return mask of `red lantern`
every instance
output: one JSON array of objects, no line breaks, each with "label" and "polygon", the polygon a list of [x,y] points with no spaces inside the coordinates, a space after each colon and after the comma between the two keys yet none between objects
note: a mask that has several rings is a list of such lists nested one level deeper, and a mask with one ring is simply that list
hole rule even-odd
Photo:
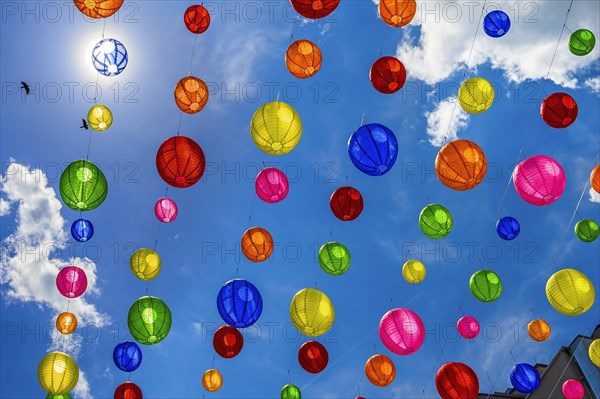
[{"label": "red lantern", "polygon": [[159,174],[164,181],[170,185],[175,187],[182,188],[190,187],[199,181],[204,172],[206,164],[205,157],[202,148],[193,140],[184,136],[175,136],[166,140],[160,147],[156,156],[156,166]]},{"label": "red lantern", "polygon": [[210,22],[210,15],[206,8],[201,5],[192,5],[185,11],[184,16],[184,23],[189,31],[195,34],[200,34],[204,32],[209,28]]},{"label": "red lantern", "polygon": [[374,62],[371,68],[369,76],[371,82],[374,88],[378,91],[385,94],[391,94],[396,92],[402,88],[406,79],[406,71],[404,66],[397,58],[389,56],[384,56]]},{"label": "red lantern", "polygon": [[335,216],[342,221],[351,221],[357,218],[361,214],[364,205],[362,196],[359,191],[352,187],[344,186],[335,190],[330,199],[330,207]]},{"label": "red lantern", "polygon": [[558,92],[550,95],[543,100],[540,111],[542,119],[550,126],[556,128],[565,128],[571,125],[576,120],[578,113],[578,107],[576,102],[569,94]]},{"label": "red lantern", "polygon": [[244,342],[242,334],[236,328],[229,326],[221,326],[215,333],[213,340],[213,346],[218,355],[224,358],[232,358],[236,356],[241,352]]},{"label": "red lantern", "polygon": [[316,374],[324,370],[327,366],[329,357],[326,348],[319,342],[310,340],[304,343],[300,348],[298,354],[298,360],[303,369],[310,373]]},{"label": "red lantern", "polygon": [[141,389],[133,382],[124,382],[115,389],[114,395],[114,399],[141,399],[143,398]]},{"label": "red lantern", "polygon": [[328,15],[334,11],[339,4],[340,0],[290,0],[293,7],[299,14],[307,18],[313,19],[317,19],[322,18]]},{"label": "red lantern", "polygon": [[458,362],[451,362],[443,365],[438,371],[436,377],[436,387],[442,399],[477,399],[479,390],[479,382],[476,374],[470,367],[465,364]]}]

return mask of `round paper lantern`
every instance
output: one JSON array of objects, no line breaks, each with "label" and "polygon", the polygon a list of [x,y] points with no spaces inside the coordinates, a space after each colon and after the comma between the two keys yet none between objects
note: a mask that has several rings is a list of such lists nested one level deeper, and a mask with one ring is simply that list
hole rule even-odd
[{"label": "round paper lantern", "polygon": [[590,359],[597,367],[600,367],[600,339],[596,339],[591,342],[591,343],[589,347],[588,352]]},{"label": "round paper lantern", "polygon": [[334,191],[330,198],[330,207],[334,215],[339,219],[343,221],[351,221],[357,218],[362,212],[364,205],[363,199],[359,191],[352,187],[346,186],[338,188]]},{"label": "round paper lantern", "polygon": [[142,392],[138,385],[132,382],[128,381],[119,385],[116,389],[114,393],[114,399],[142,399],[143,397]]},{"label": "round paper lantern", "polygon": [[406,70],[401,61],[394,57],[390,56],[384,56],[375,61],[372,65],[369,74],[369,78],[374,88],[381,93],[386,94],[392,94],[400,90],[403,86],[406,80]]},{"label": "round paper lantern", "polygon": [[77,211],[88,211],[96,208],[103,203],[106,198],[108,191],[108,185],[105,177],[101,170],[91,162],[84,160],[79,160],[72,163],[63,171],[60,181],[60,192],[63,202],[70,208]]},{"label": "round paper lantern", "polygon": [[128,60],[128,54],[126,48],[120,41],[110,38],[103,39],[96,44],[92,52],[92,62],[95,69],[104,76],[115,76],[121,74],[127,66]]},{"label": "round paper lantern", "polygon": [[217,354],[224,358],[232,358],[238,355],[241,351],[243,347],[244,341],[242,334],[235,328],[230,326],[221,326],[215,333],[213,340],[213,346]]},{"label": "round paper lantern", "polygon": [[393,166],[396,161],[398,153],[398,142],[393,132],[388,128],[383,125],[376,123],[370,123],[362,126],[353,133],[349,139],[348,144],[348,153],[352,162],[357,169],[370,176],[380,176],[386,174]]},{"label": "round paper lantern", "polygon": [[502,284],[498,275],[492,271],[483,269],[476,272],[471,276],[469,284],[470,290],[474,297],[483,302],[492,302],[498,299],[502,292]]},{"label": "round paper lantern", "polygon": [[381,318],[379,325],[379,336],[385,346],[391,351],[400,355],[409,355],[417,351],[423,343],[425,338],[425,327],[419,316],[411,310],[402,308],[397,308],[389,311]]},{"label": "round paper lantern", "polygon": [[281,399],[301,399],[301,393],[300,389],[296,386],[292,384],[286,384],[282,389],[280,395]]},{"label": "round paper lantern", "polygon": [[151,296],[145,296],[138,299],[131,307],[128,314],[128,326],[130,333],[135,340],[141,344],[150,345],[156,344],[162,341],[168,334],[170,330],[172,322],[172,317],[171,312],[167,305],[159,298]]},{"label": "round paper lantern", "polygon": [[322,63],[322,55],[318,46],[309,40],[302,39],[294,42],[287,48],[285,61],[288,71],[294,76],[301,79],[306,79],[316,74],[320,70]]},{"label": "round paper lantern", "polygon": [[404,263],[402,270],[402,275],[406,281],[412,284],[417,284],[421,282],[425,279],[426,275],[426,269],[425,265],[421,262],[417,260],[409,260]]},{"label": "round paper lantern", "polygon": [[79,376],[79,369],[74,359],[66,353],[60,352],[51,352],[44,356],[38,367],[38,380],[43,390],[52,395],[61,395],[69,393],[77,384]]},{"label": "round paper lantern", "polygon": [[72,397],[69,392],[65,394],[61,395],[56,395],[48,394],[46,397],[46,399],[72,399]]},{"label": "round paper lantern", "polygon": [[483,29],[487,35],[493,38],[498,38],[503,36],[509,31],[511,24],[509,16],[504,12],[500,10],[495,10],[488,13],[485,17],[483,23]]},{"label": "round paper lantern", "polygon": [[56,278],[56,285],[59,292],[64,296],[68,298],[76,298],[82,295],[85,291],[87,287],[87,278],[83,269],[75,266],[66,266],[60,270]]},{"label": "round paper lantern", "polygon": [[165,197],[161,198],[155,203],[154,210],[155,215],[160,222],[165,223],[169,223],[175,220],[178,214],[178,209],[175,201],[169,198]]},{"label": "round paper lantern", "polygon": [[116,345],[113,351],[113,360],[116,366],[121,370],[125,372],[132,372],[139,368],[141,364],[142,360],[142,353],[140,348],[135,342],[129,341],[125,341]]},{"label": "round paper lantern", "polygon": [[74,332],[77,326],[77,319],[74,313],[68,312],[64,312],[59,314],[56,320],[56,327],[59,332],[66,335],[70,334]]},{"label": "round paper lantern", "polygon": [[571,34],[568,45],[571,52],[575,55],[580,56],[584,56],[590,53],[593,49],[595,45],[595,36],[590,30],[586,29],[579,29]]},{"label": "round paper lantern", "polygon": [[566,399],[583,399],[585,395],[585,390],[583,385],[579,381],[572,379],[568,379],[570,380],[566,380],[562,386],[562,393]]},{"label": "round paper lantern", "polygon": [[588,242],[592,242],[596,240],[600,234],[599,225],[593,220],[589,219],[585,219],[580,221],[576,224],[574,229],[576,235],[581,241]]},{"label": "round paper lantern", "polygon": [[515,364],[512,369],[510,375],[510,379],[511,383],[516,390],[522,393],[532,393],[539,387],[540,383],[540,375],[536,368],[529,364],[525,363]]},{"label": "round paper lantern", "polygon": [[176,104],[180,110],[188,114],[194,114],[200,112],[205,106],[209,97],[208,89],[204,81],[193,76],[188,76],[181,79],[177,84],[174,91],[174,96]]},{"label": "round paper lantern", "polygon": [[245,231],[241,239],[241,246],[244,256],[249,260],[253,262],[262,262],[269,258],[273,252],[274,244],[272,237],[266,229],[259,227],[253,227]]},{"label": "round paper lantern", "polygon": [[520,225],[517,219],[509,216],[505,216],[498,220],[496,224],[496,231],[499,237],[504,240],[511,240],[516,239],[520,232]]},{"label": "round paper lantern", "polygon": [[205,389],[210,392],[215,392],[219,390],[222,386],[223,382],[223,378],[221,374],[218,370],[214,369],[208,369],[203,375],[202,380],[202,384]]},{"label": "round paper lantern", "polygon": [[161,178],[170,185],[179,188],[187,188],[197,183],[202,176],[205,170],[206,162],[204,153],[201,147],[193,140],[184,136],[175,136],[166,140],[160,147],[156,156],[156,167]]},{"label": "round paper lantern", "polygon": [[334,307],[325,293],[313,288],[304,288],[295,294],[290,305],[290,318],[295,327],[304,335],[314,337],[319,336],[327,332],[333,324],[335,317]]},{"label": "round paper lantern", "polygon": [[436,387],[438,392],[442,399],[475,399],[478,397],[479,385],[478,377],[472,369],[465,364],[458,362],[450,362],[444,364],[438,371],[436,375]]},{"label": "round paper lantern", "polygon": [[435,163],[436,174],[442,183],[449,188],[459,191],[469,190],[480,184],[484,179],[487,169],[487,163],[486,158],[481,148],[476,144],[468,140],[459,139],[448,143],[438,152]]},{"label": "round paper lantern", "polygon": [[536,341],[541,342],[545,341],[550,337],[551,333],[551,329],[549,324],[545,320],[541,319],[535,319],[528,324],[528,333],[531,338]]},{"label": "round paper lantern", "polygon": [[466,80],[460,87],[458,94],[458,101],[463,110],[471,114],[479,114],[489,109],[494,101],[494,90],[490,82],[482,78],[477,77]]},{"label": "round paper lantern", "polygon": [[124,2],[124,0],[74,0],[74,3],[81,13],[88,17],[96,19],[100,19],[109,17],[115,14],[120,8]]},{"label": "round paper lantern", "polygon": [[592,171],[590,175],[590,184],[593,189],[595,192],[600,194],[600,164],[598,164]]},{"label": "round paper lantern", "polygon": [[339,4],[340,0],[290,0],[293,7],[301,16],[312,19],[317,19],[325,17],[330,14],[336,9]]},{"label": "round paper lantern", "polygon": [[185,11],[184,16],[184,23],[186,27],[191,33],[198,34],[204,33],[209,27],[210,23],[210,15],[207,9],[201,5],[192,5]]},{"label": "round paper lantern", "polygon": [[417,5],[415,0],[380,0],[378,9],[381,19],[388,25],[395,27],[401,27],[411,22],[416,12]]},{"label": "round paper lantern", "polygon": [[380,387],[384,387],[389,385],[394,381],[396,374],[396,369],[394,364],[390,358],[382,354],[376,354],[369,358],[365,365],[365,373],[369,381],[374,385]]},{"label": "round paper lantern", "polygon": [[133,274],[138,278],[144,281],[148,281],[152,280],[158,276],[161,270],[161,260],[159,255],[154,250],[146,248],[141,248],[133,253],[130,259],[130,268]]},{"label": "round paper lantern", "polygon": [[533,205],[540,206],[545,206],[554,202],[560,198],[566,186],[566,176],[564,171],[560,164],[550,157],[543,155],[537,155],[526,159],[517,165],[512,176],[514,187],[520,197],[527,202]]},{"label": "round paper lantern", "polygon": [[464,316],[459,319],[457,323],[457,330],[461,336],[467,339],[472,339],[478,336],[480,330],[480,326],[476,318],[469,316]]},{"label": "round paper lantern", "polygon": [[229,281],[224,284],[220,290],[217,297],[217,306],[219,314],[226,323],[237,328],[245,328],[254,324],[259,318],[262,312],[263,306],[262,298],[259,291],[253,284],[246,280],[237,278]]},{"label": "round paper lantern", "polygon": [[431,204],[422,209],[419,217],[419,224],[422,232],[429,237],[435,239],[440,239],[448,235],[452,228],[453,220],[449,210],[440,204]]},{"label": "round paper lantern", "polygon": [[319,248],[318,259],[320,267],[327,273],[334,276],[344,274],[350,266],[351,258],[348,248],[339,242],[328,242]]},{"label": "round paper lantern", "polygon": [[591,308],[595,299],[595,290],[592,281],[584,274],[576,269],[567,269],[560,270],[552,275],[548,280],[546,286],[546,295],[549,302],[554,309],[560,313],[571,316],[579,315],[585,312]]},{"label": "round paper lantern", "polygon": [[260,199],[268,203],[275,203],[281,201],[286,198],[289,192],[289,182],[283,171],[273,167],[262,169],[257,176],[255,182],[255,191]]},{"label": "round paper lantern", "polygon": [[540,114],[545,123],[554,128],[566,128],[576,121],[578,113],[578,107],[576,102],[569,94],[558,92],[560,93],[554,93],[546,97],[541,104]]},{"label": "round paper lantern", "polygon": [[103,131],[108,129],[112,124],[113,120],[112,113],[109,108],[103,105],[98,104],[91,107],[88,113],[87,117],[87,121],[90,128],[96,131]]},{"label": "round paper lantern", "polygon": [[329,358],[326,348],[319,342],[310,340],[304,343],[301,346],[298,353],[298,360],[302,368],[308,372],[314,374],[319,373],[324,370],[327,366]]},{"label": "round paper lantern", "polygon": [[257,147],[262,151],[271,155],[282,155],[290,152],[297,146],[301,138],[302,132],[302,122],[298,113],[292,106],[286,103],[278,101],[274,101],[265,104],[256,111],[252,118],[250,129],[252,138]]},{"label": "round paper lantern", "polygon": [[71,226],[71,232],[72,236],[76,241],[81,242],[85,242],[91,239],[94,233],[94,229],[91,221],[81,218],[74,221]]}]

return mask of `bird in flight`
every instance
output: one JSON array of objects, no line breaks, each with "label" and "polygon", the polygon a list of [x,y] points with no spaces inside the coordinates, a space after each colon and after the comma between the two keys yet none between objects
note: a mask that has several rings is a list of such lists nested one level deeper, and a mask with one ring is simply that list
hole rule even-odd
[{"label": "bird in flight", "polygon": [[82,120],[82,126],[80,126],[80,128],[84,128],[86,130],[90,129],[89,128],[89,127],[85,119],[83,117]]},{"label": "bird in flight", "polygon": [[21,86],[20,88],[25,90],[26,95],[29,95],[30,91],[29,85],[25,82],[21,81]]}]

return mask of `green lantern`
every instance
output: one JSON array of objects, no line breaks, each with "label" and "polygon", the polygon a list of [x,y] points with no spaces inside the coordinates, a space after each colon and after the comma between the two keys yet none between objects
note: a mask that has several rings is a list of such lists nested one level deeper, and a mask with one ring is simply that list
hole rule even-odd
[{"label": "green lantern", "polygon": [[46,397],[46,399],[72,399],[72,397],[69,392],[65,394],[60,395],[56,395],[48,394]]},{"label": "green lantern", "polygon": [[170,330],[172,321],[171,311],[168,307],[161,299],[150,296],[144,296],[137,300],[131,307],[128,314],[128,327],[131,334],[139,343],[147,345],[152,345],[160,342],[167,336]]},{"label": "green lantern", "polygon": [[419,218],[419,224],[423,233],[429,237],[435,239],[439,239],[444,237],[449,234],[452,228],[453,220],[449,210],[443,206],[438,204],[430,204],[421,211]]},{"label": "green lantern", "polygon": [[282,388],[281,393],[281,399],[301,399],[301,393],[300,389],[296,386],[292,384],[287,384]]},{"label": "green lantern", "polygon": [[340,275],[346,272],[350,266],[351,258],[348,248],[339,242],[328,242],[320,248],[318,256],[319,263],[322,269],[327,273],[333,275]]},{"label": "green lantern", "polygon": [[595,45],[595,36],[590,30],[586,29],[579,29],[571,34],[569,41],[569,50],[575,55],[580,56],[584,56],[590,53],[593,49]]},{"label": "green lantern", "polygon": [[472,293],[477,299],[483,302],[492,302],[498,299],[502,292],[502,284],[498,275],[490,270],[481,270],[476,272],[471,276],[469,286]]},{"label": "green lantern", "polygon": [[101,170],[91,162],[84,160],[79,160],[70,164],[64,171],[61,176],[60,183],[60,192],[63,202],[70,208],[77,211],[88,211],[96,208],[104,202],[108,192],[108,185],[105,177]]},{"label": "green lantern", "polygon": [[581,240],[585,242],[592,242],[599,237],[600,233],[599,225],[593,220],[589,219],[585,219],[580,221],[576,224],[574,229],[577,237]]}]

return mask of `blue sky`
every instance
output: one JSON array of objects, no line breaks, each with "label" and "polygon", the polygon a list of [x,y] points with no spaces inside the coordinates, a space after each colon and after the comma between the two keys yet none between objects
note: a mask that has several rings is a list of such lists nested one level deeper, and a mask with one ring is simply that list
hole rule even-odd
[{"label": "blue sky", "polygon": [[[107,132],[92,134],[90,159],[102,168],[110,184],[105,204],[86,215],[97,229],[91,243],[76,246],[67,229],[79,214],[61,205],[58,187],[60,171],[68,163],[85,157],[89,135],[78,128],[92,103],[97,75],[91,66],[91,48],[102,36],[103,22],[89,21],[64,2],[3,2],[1,32],[2,99],[1,138],[2,327],[1,396],[8,398],[44,397],[35,373],[40,359],[53,347],[75,355],[83,375],[75,397],[112,397],[115,387],[130,377],[148,397],[195,398],[204,395],[200,375],[213,364],[212,331],[222,323],[214,302],[220,286],[238,273],[260,289],[265,308],[257,326],[243,332],[247,342],[238,358],[214,360],[225,379],[222,391],[205,397],[277,397],[289,374],[307,398],[348,398],[360,393],[368,398],[437,397],[433,375],[445,360],[467,362],[479,376],[482,392],[506,389],[511,365],[517,362],[545,363],[577,334],[588,334],[600,320],[598,303],[578,318],[559,315],[547,302],[543,287],[556,267],[580,269],[599,287],[600,242],[580,243],[568,224],[600,151],[598,47],[588,57],[576,57],[567,50],[568,31],[563,35],[550,75],[545,78],[569,2],[502,3],[514,24],[503,39],[490,39],[479,29],[470,60],[468,54],[482,6],[422,2],[411,26],[395,30],[380,22],[374,2],[343,0],[337,12],[322,22],[295,21],[294,39],[306,38],[318,44],[325,58],[320,73],[302,82],[285,71],[284,56],[296,17],[287,2],[205,2],[212,14],[210,30],[196,38],[183,27],[182,15],[191,2],[126,2],[118,16],[106,20],[105,34],[125,44],[131,58],[123,75],[99,78],[100,102],[113,110],[114,124]],[[130,306],[147,288],[129,272],[129,256],[136,248],[153,246],[159,224],[152,207],[166,188],[155,169],[155,152],[163,141],[176,133],[181,113],[172,100],[176,82],[187,74],[195,39],[192,74],[206,81],[212,91],[207,107],[198,115],[183,115],[180,132],[195,139],[204,149],[208,165],[204,178],[192,188],[168,191],[181,210],[175,223],[161,226],[157,249],[164,263],[160,276],[148,285],[148,292],[166,301],[174,316],[170,335],[158,345],[143,348],[143,365],[129,377],[112,364],[112,348],[128,336],[125,317]],[[545,153],[560,162],[567,174],[567,188],[556,204],[537,208],[522,201],[510,185],[500,212],[520,220],[523,232],[514,242],[502,242],[494,233],[497,212],[521,145],[524,157]],[[316,285],[331,298],[337,314],[334,328],[320,339],[330,353],[329,367],[318,376],[309,375],[297,365],[297,351],[302,341],[289,323],[289,302],[296,291]],[[304,122],[303,136],[297,149],[282,157],[265,156],[252,143],[248,129],[253,112],[263,103],[274,100],[281,85],[280,99],[292,103]],[[434,161],[441,141],[457,137],[473,140],[484,150],[490,166],[483,184],[468,192],[454,192],[435,180]],[[399,141],[397,165],[384,177],[367,177],[353,167],[346,153],[347,138],[359,125],[366,109],[365,122],[379,122],[393,129]],[[418,352],[405,358],[389,353],[376,336],[379,319],[391,307],[407,307],[420,315],[428,328],[426,342]],[[82,298],[70,302],[84,324],[70,341],[52,338],[54,318],[67,304],[53,286],[57,270],[70,263],[87,268],[90,288]],[[498,99],[487,113],[468,117],[457,108],[451,121],[452,98],[464,77],[482,76],[494,83]],[[538,117],[541,91],[547,94],[565,90],[578,101],[579,118],[566,130],[551,129]],[[371,88],[367,71],[380,54],[397,55],[407,68],[407,84],[395,95],[383,95]],[[272,206],[255,199],[253,180],[262,162],[285,169],[292,183],[289,197]],[[251,208],[252,224],[268,229],[278,244],[271,261],[251,265],[235,249],[248,226]],[[345,224],[332,216],[327,200],[335,188],[348,184],[362,191],[366,208],[357,220]],[[451,210],[455,225],[449,237],[434,242],[420,232],[417,221],[420,210],[433,201]],[[331,238],[350,249],[353,263],[344,276],[327,276],[316,263],[317,248]],[[505,290],[498,301],[482,305],[468,291],[469,275],[484,267],[498,272]],[[364,362],[374,353],[390,354],[397,368],[396,381],[388,388],[373,388],[364,377]],[[598,36],[600,4],[576,1],[566,25],[572,31],[586,26]],[[462,311],[479,319],[483,333],[471,342],[457,338],[453,327]],[[428,270],[426,281],[413,287],[401,279],[401,266],[408,258],[422,259]],[[553,336],[543,344],[526,341],[526,326],[534,315],[551,323]],[[585,191],[575,219],[600,219],[599,199]],[[29,82],[33,92],[26,98],[16,91],[21,80]]]}]

